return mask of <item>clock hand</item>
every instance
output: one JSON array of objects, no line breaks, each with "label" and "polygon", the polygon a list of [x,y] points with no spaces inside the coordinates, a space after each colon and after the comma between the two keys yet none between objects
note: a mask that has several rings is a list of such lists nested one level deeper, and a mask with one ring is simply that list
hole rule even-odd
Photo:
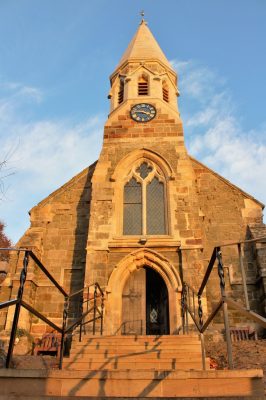
[{"label": "clock hand", "polygon": [[139,113],[144,113],[142,114],[150,115],[150,113],[146,111],[142,110],[138,110]]}]

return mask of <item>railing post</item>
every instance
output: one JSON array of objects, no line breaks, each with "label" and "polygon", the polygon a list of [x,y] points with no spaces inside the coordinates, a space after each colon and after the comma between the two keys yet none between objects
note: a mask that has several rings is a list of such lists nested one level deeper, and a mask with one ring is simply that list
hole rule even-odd
[{"label": "railing post", "polygon": [[95,335],[96,319],[96,315],[97,299],[97,286],[95,283],[94,288],[94,298],[93,315],[93,335]]},{"label": "railing post", "polygon": [[65,340],[65,333],[67,321],[69,304],[69,301],[68,297],[65,297],[63,314],[62,331],[61,337],[60,354],[59,365],[59,369],[62,369],[63,358],[64,354]]},{"label": "railing post", "polygon": [[203,370],[206,370],[206,351],[205,346],[204,335],[202,331],[203,323],[203,315],[202,300],[201,295],[198,294],[198,314],[199,318],[200,334],[201,346],[202,360],[202,364]]},{"label": "railing post", "polygon": [[185,320],[184,303],[184,283],[183,285],[181,295],[181,311],[182,325],[182,329],[184,335],[185,333]]},{"label": "railing post", "polygon": [[82,340],[82,328],[83,320],[81,320],[79,332],[79,342],[83,341]]},{"label": "railing post", "polygon": [[201,295],[198,295],[198,309],[199,323],[201,329],[203,325],[203,311],[202,304]]},{"label": "railing post", "polygon": [[191,311],[191,301],[190,288],[191,287],[187,286],[187,300],[188,306],[190,309]]},{"label": "railing post", "polygon": [[206,353],[205,344],[204,335],[201,331],[200,336],[201,344],[202,360],[202,364],[203,370],[206,370]]},{"label": "railing post", "polygon": [[224,320],[225,332],[227,347],[228,363],[229,369],[233,369],[232,345],[231,341],[230,332],[228,313],[228,309],[225,296],[225,288],[224,269],[222,259],[222,253],[219,246],[216,249],[216,256],[218,263],[218,273],[220,281],[220,284],[221,296],[223,300],[223,310]]},{"label": "railing post", "polygon": [[183,286],[181,298],[182,317],[183,333],[184,334],[188,334],[188,319],[187,302],[187,286],[185,282],[184,281]]},{"label": "railing post", "polygon": [[103,332],[103,321],[104,305],[104,295],[102,292],[101,299],[101,320],[100,333],[102,336]]},{"label": "railing post", "polygon": [[193,300],[193,314],[195,318],[196,316],[195,301],[195,294],[193,290],[192,294],[193,292],[192,302]]},{"label": "railing post", "polygon": [[21,306],[21,302],[23,297],[24,288],[26,280],[27,275],[27,271],[29,260],[29,251],[26,250],[25,253],[23,261],[23,267],[20,276],[20,286],[18,292],[17,299],[18,301],[16,305],[13,320],[10,338],[7,356],[6,361],[6,368],[9,368],[12,357],[16,334],[19,318]]},{"label": "railing post", "polygon": [[250,311],[250,307],[249,303],[247,287],[246,280],[246,276],[243,261],[243,253],[241,243],[238,243],[238,248],[239,262],[241,271],[242,279],[243,284],[245,301],[246,307],[247,310]]},{"label": "railing post", "polygon": [[[83,305],[84,299],[82,294],[80,297],[80,313],[81,317],[83,313]],[[83,319],[82,319],[80,324],[79,335],[79,342],[81,342],[82,338],[82,327]]]}]

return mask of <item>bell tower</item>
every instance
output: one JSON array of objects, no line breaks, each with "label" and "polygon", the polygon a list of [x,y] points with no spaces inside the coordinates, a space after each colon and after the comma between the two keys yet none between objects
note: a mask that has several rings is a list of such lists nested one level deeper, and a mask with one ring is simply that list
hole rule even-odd
[{"label": "bell tower", "polygon": [[176,97],[178,96],[177,81],[177,75],[156,41],[148,27],[146,22],[143,18],[137,31],[110,78],[111,89],[109,93],[110,105],[110,112],[113,112],[125,102],[132,101],[141,101],[146,102],[147,100],[165,103],[174,111],[178,111]]},{"label": "bell tower", "polygon": [[[177,103],[178,91],[176,74],[148,27],[146,21],[142,20],[134,36],[110,78],[111,87],[108,98],[110,99],[110,113],[104,127],[103,147],[92,178],[92,186],[85,280],[85,285],[96,281],[106,288],[106,332],[111,334],[118,331],[124,323],[123,319],[128,312],[122,300],[136,287],[130,289],[129,272],[141,268],[145,277],[152,276],[147,268],[152,268],[157,271],[165,283],[169,296],[169,333],[174,332],[180,324],[180,275],[185,276],[187,281],[198,279],[200,275],[200,251],[202,247],[202,234],[195,176],[191,161],[184,144],[183,129]],[[135,315],[145,313],[139,304],[135,309]],[[190,249],[187,256],[180,257],[180,250]],[[139,285],[143,287],[143,278],[139,273]],[[130,290],[126,295],[123,291],[123,286]]]}]

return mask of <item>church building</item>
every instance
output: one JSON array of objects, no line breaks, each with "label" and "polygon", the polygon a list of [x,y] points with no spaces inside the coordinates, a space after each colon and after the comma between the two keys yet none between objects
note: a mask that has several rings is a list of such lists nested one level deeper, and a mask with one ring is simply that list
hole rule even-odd
[{"label": "church building", "polygon": [[[178,334],[182,326],[181,303],[182,283],[186,281],[197,290],[205,272],[214,247],[227,242],[237,242],[265,235],[266,230],[262,220],[263,204],[188,154],[185,144],[183,126],[178,106],[179,87],[177,73],[161,49],[143,18],[137,30],[110,78],[110,111],[103,130],[103,145],[98,161],[86,168],[30,210],[30,226],[16,246],[32,249],[48,270],[68,293],[77,291],[97,282],[104,291],[104,334],[111,335],[143,334],[147,335]],[[38,310],[54,321],[61,321],[63,298],[39,271],[30,266],[27,278],[27,295]],[[254,249],[247,249],[245,264],[250,302],[252,310],[265,312],[266,277],[260,272],[266,268],[266,260],[254,255]],[[227,284],[236,299],[239,295],[241,287],[238,280],[237,249],[228,247],[223,254]],[[12,253],[10,261],[10,271],[2,286],[6,298],[12,298],[19,285],[19,275],[16,269],[21,256]],[[24,310],[19,324],[35,335],[40,335],[46,331],[48,325]],[[203,308],[210,311],[219,291],[219,284],[217,280],[207,287],[203,300]],[[12,321],[12,308],[1,314],[0,326],[9,329]],[[80,313],[79,303],[73,302],[71,318],[76,318]],[[241,325],[241,319],[234,322]]]}]

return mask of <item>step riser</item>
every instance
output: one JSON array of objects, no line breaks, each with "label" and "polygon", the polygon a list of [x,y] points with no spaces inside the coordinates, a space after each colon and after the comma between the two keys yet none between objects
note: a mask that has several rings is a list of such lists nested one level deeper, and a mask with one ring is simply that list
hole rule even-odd
[{"label": "step riser", "polygon": [[185,356],[185,355],[179,357],[175,357],[172,355],[167,356],[167,355],[146,354],[134,355],[128,355],[122,356],[124,355],[117,356],[117,354],[111,355],[110,354],[106,355],[101,354],[94,357],[90,354],[76,354],[64,359],[67,362],[91,362],[96,360],[100,362],[100,361],[104,361],[118,359],[123,359],[127,361],[133,362],[137,361],[146,362],[154,362],[158,361],[165,362],[176,360],[177,362],[192,361],[201,361],[201,355],[189,355]]},{"label": "step riser", "polygon": [[[76,397],[70,396],[36,396],[15,396],[11,395],[3,396],[0,395],[0,400],[58,400],[74,400],[72,399],[79,400],[111,400],[104,396],[74,396]],[[239,397],[240,396],[228,397],[229,396],[223,397],[219,396],[211,397],[182,397],[164,397],[165,399],[170,400],[177,400],[175,399],[184,400],[240,400],[265,400],[265,396],[246,396],[243,398],[243,396]],[[145,400],[147,397],[119,397],[119,400]],[[158,400],[158,397],[149,397],[149,400]]]},{"label": "step riser", "polygon": [[150,340],[137,340],[129,339],[131,340],[126,340],[122,338],[123,339],[117,340],[118,339],[110,340],[94,340],[96,339],[88,340],[82,340],[80,343],[79,340],[72,340],[73,343],[78,344],[95,344],[106,345],[115,344],[120,345],[121,343],[125,345],[135,345],[133,344],[142,345],[148,344],[151,345],[163,345],[176,344],[180,345],[185,344],[200,344],[199,340],[194,338],[192,339],[185,339],[179,340],[181,339],[171,340],[160,340],[156,341]]},{"label": "step riser", "polygon": [[153,345],[140,345],[136,344],[132,345],[116,344],[105,345],[79,344],[75,344],[76,345],[72,346],[73,349],[77,349],[84,348],[94,350],[101,350],[99,349],[105,350],[109,349],[114,350],[131,350],[129,349],[142,351],[147,350],[171,350],[186,351],[190,349],[192,350],[201,348],[199,344],[195,344],[177,345],[173,344],[157,345],[151,346]]},{"label": "step riser", "polygon": [[1,395],[10,399],[10,394],[19,396],[24,399],[27,396],[34,396],[37,398],[44,395],[51,396],[83,396],[87,398],[91,396],[100,397],[155,397],[160,398],[187,397],[226,396],[240,396],[252,395],[263,396],[263,387],[261,379],[252,378],[219,378],[211,379],[205,378],[169,379],[164,375],[164,379],[154,379],[150,380],[140,379],[136,380],[132,379],[105,379],[104,374],[102,379],[93,378],[93,373],[88,373],[88,379],[78,379],[74,377],[69,379],[51,378],[8,378],[0,378]]},{"label": "step riser", "polygon": [[125,355],[131,356],[140,354],[147,355],[155,355],[160,354],[161,357],[170,357],[181,358],[187,356],[192,357],[201,355],[201,349],[189,349],[180,351],[176,350],[163,350],[165,351],[156,350],[124,349],[118,349],[116,352],[113,348],[112,350],[106,349],[100,349],[100,350],[84,348],[78,349],[71,349],[70,353],[71,356],[82,355],[91,355],[91,357],[106,356],[104,357],[121,356],[127,356]]},{"label": "step riser", "polygon": [[171,362],[159,362],[155,363],[135,362],[111,362],[107,361],[103,363],[99,362],[94,362],[88,363],[84,362],[66,363],[63,364],[63,368],[74,370],[95,370],[99,369],[122,370],[132,369],[149,370],[192,370],[190,369],[198,370],[202,370],[202,366],[201,362],[185,362],[181,363]]},{"label": "step riser", "polygon": [[[88,338],[87,336],[83,336],[81,341],[84,342],[97,342],[116,343],[120,343],[121,341],[125,342],[136,343],[162,343],[181,342],[179,343],[186,342],[199,342],[199,338],[195,337],[191,338],[189,338],[185,336],[175,336],[173,337],[169,336],[169,338],[157,339],[153,339],[148,337],[146,338],[129,338],[126,336],[121,336],[119,339],[116,335],[112,338],[101,337],[93,338]],[[79,342],[79,338],[75,338],[71,337],[74,342]]]},{"label": "step riser", "polygon": [[[118,342],[122,340],[129,341],[148,342],[146,341],[153,342],[159,342],[180,341],[199,341],[199,336],[180,335],[158,336],[159,337],[153,336],[130,336],[126,335],[114,336],[94,336],[82,334],[82,340],[85,341],[90,341],[116,341]],[[71,340],[79,340],[79,335],[73,335]]]},{"label": "step riser", "polygon": [[144,365],[136,367],[129,364],[124,364],[126,365],[117,367],[113,365],[107,364],[97,366],[97,365],[90,366],[82,364],[77,363],[76,365],[66,366],[62,367],[68,371],[88,371],[88,373],[93,370],[101,368],[105,370],[111,371],[124,370],[131,370],[132,368],[136,369],[137,367],[139,370],[148,371],[146,370],[154,371],[158,371],[158,372],[167,370],[168,371],[176,370],[177,371],[191,371],[189,370],[201,371],[203,366],[199,363],[193,363],[185,365],[179,366],[178,365],[173,367],[170,365],[164,365],[151,367],[147,367]]}]

